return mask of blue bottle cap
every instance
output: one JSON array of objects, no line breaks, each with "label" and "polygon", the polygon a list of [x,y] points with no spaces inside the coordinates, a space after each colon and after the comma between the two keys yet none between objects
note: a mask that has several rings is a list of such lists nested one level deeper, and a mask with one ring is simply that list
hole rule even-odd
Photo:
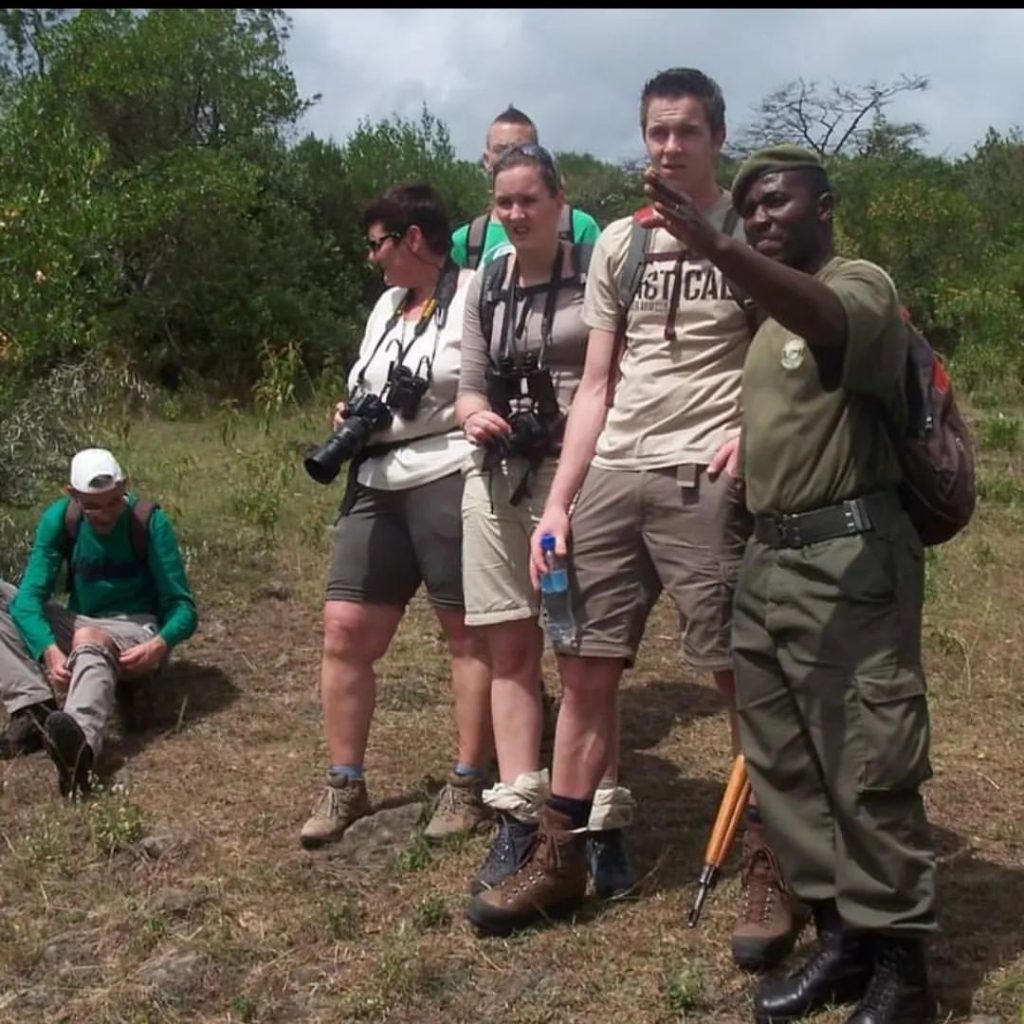
[{"label": "blue bottle cap", "polygon": [[542,552],[555,552],[556,540],[553,534],[549,533],[544,533],[541,538],[541,548]]}]

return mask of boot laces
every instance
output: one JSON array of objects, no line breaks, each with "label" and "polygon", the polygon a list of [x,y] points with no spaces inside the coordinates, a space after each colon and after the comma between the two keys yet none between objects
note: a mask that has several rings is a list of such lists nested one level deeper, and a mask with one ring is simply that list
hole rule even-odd
[{"label": "boot laces", "polygon": [[772,918],[774,902],[778,894],[784,890],[780,871],[774,856],[769,847],[762,844],[756,846],[748,853],[742,868],[742,884],[744,895],[744,920],[749,923],[766,923]]},{"label": "boot laces", "polygon": [[333,786],[326,786],[322,792],[319,799],[313,809],[313,814],[331,818],[340,818],[345,816],[356,799],[356,788],[350,784],[341,788]]}]

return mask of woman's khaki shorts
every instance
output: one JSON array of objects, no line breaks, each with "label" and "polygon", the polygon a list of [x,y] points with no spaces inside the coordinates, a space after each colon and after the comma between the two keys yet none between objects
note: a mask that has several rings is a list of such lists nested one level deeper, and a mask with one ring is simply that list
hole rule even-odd
[{"label": "woman's khaki shorts", "polygon": [[476,450],[467,471],[462,503],[463,543],[462,554],[467,625],[482,626],[537,617],[540,605],[539,594],[534,589],[529,576],[529,539],[541,515],[557,466],[556,459],[545,459],[530,478],[526,494],[518,505],[511,505],[511,497],[527,466],[520,460],[503,461],[490,470],[483,469],[484,450]]},{"label": "woman's khaki shorts", "polygon": [[456,471],[440,480],[402,490],[389,491],[358,486],[353,506],[337,523],[328,574],[326,599],[405,606],[423,581],[432,606],[462,610],[461,518],[462,474]]}]

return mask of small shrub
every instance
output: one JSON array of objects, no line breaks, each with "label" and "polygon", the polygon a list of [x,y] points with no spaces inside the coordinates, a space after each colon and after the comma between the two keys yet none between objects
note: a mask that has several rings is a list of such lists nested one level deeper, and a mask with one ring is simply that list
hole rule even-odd
[{"label": "small shrub", "polygon": [[689,962],[676,972],[667,980],[665,989],[667,1001],[671,1010],[680,1018],[684,1019],[702,1006],[705,990],[704,966],[698,959]]},{"label": "small shrub", "polygon": [[432,860],[432,852],[429,844],[422,832],[417,832],[413,838],[401,852],[398,859],[400,867],[407,872],[414,872],[423,870],[429,866]]},{"label": "small shrub", "polygon": [[141,811],[131,800],[127,788],[118,783],[107,789],[98,791],[95,799],[87,805],[87,817],[91,841],[103,854],[108,855],[139,841],[144,833]]},{"label": "small shrub", "polygon": [[451,922],[452,916],[445,899],[440,896],[428,896],[417,906],[413,921],[415,928],[421,932],[447,927]]}]

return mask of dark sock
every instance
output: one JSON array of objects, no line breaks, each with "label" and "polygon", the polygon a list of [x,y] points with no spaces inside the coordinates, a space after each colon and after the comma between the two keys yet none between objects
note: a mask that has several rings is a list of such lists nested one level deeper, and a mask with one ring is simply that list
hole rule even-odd
[{"label": "dark sock", "polygon": [[554,810],[568,817],[573,828],[582,828],[586,826],[590,818],[593,800],[580,800],[552,794],[547,803]]},{"label": "dark sock", "polygon": [[454,770],[454,774],[459,777],[466,777],[471,776],[478,777],[482,777],[483,773],[482,769],[461,761],[456,763]]}]

